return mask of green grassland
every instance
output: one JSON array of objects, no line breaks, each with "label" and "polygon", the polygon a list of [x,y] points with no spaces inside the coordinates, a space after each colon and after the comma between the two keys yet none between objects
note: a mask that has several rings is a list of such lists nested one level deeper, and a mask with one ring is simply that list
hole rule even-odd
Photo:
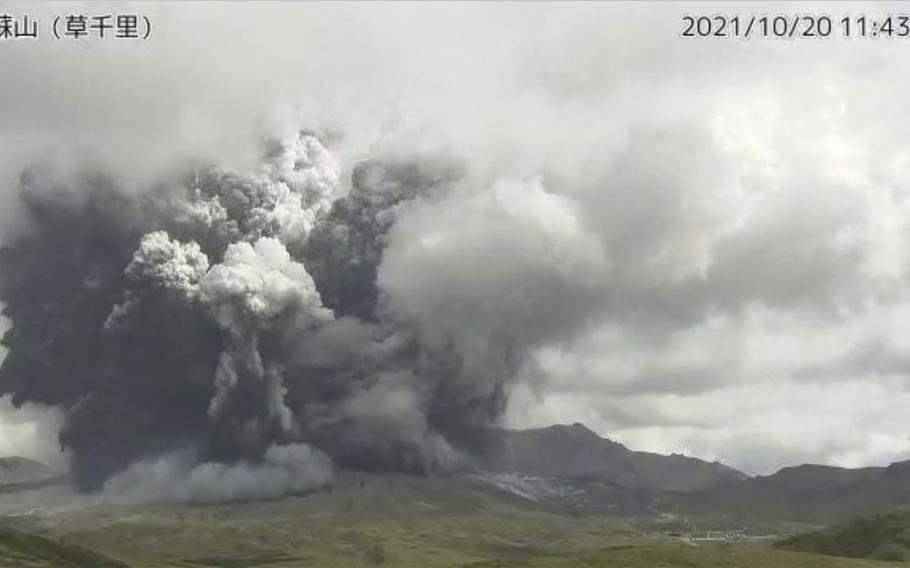
[{"label": "green grassland", "polygon": [[76,545],[68,545],[49,538],[16,530],[6,526],[0,526],[0,565],[5,566],[30,567],[38,568],[45,567],[79,567],[83,566],[100,567],[110,567],[125,566],[123,564],[96,552]]},{"label": "green grassland", "polygon": [[352,566],[455,566],[490,559],[587,550],[630,543],[640,538],[628,522],[613,519],[569,516],[542,510],[519,499],[498,496],[493,492],[452,480],[388,476],[352,482],[328,491],[264,502],[202,506],[166,505],[92,508],[19,521],[23,528],[96,550],[132,565],[226,566],[283,565]]},{"label": "green grassland", "polygon": [[856,519],[849,523],[813,532],[794,536],[779,543],[779,547],[792,550],[849,557],[866,558],[903,562],[910,561],[910,510],[903,509]]},{"label": "green grassland", "polygon": [[619,547],[588,553],[573,555],[540,556],[533,558],[489,561],[471,565],[471,568],[568,568],[597,567],[634,568],[660,568],[679,567],[704,568],[885,568],[894,564],[792,552],[745,544],[692,547],[680,544],[676,545],[660,545]]},{"label": "green grassland", "polygon": [[[597,515],[565,514],[464,481],[400,476],[350,476],[331,490],[270,501],[201,506],[164,504],[120,506],[105,505],[10,518],[20,536],[24,531],[36,535],[30,555],[50,560],[44,564],[23,562],[23,547],[0,546],[0,565],[62,566],[103,565],[111,559],[132,566],[232,567],[269,566],[638,566],[646,567],[675,566],[707,567],[766,566],[803,568],[894,566],[867,560],[843,559],[774,549],[764,544],[694,546],[658,530],[645,529],[634,521]],[[97,554],[97,558],[79,557],[76,553]],[[62,559],[55,564],[53,554]]]}]

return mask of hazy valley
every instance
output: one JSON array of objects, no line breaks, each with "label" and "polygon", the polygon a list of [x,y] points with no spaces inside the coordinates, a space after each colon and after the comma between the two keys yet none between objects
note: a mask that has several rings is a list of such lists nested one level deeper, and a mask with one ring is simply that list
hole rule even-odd
[{"label": "hazy valley", "polygon": [[[810,536],[792,536],[910,501],[910,482],[898,473],[906,464],[856,470],[811,466],[788,468],[768,477],[752,478],[719,464],[689,458],[635,452],[577,425],[522,431],[496,431],[493,456],[473,471],[445,477],[339,472],[333,484],[323,489],[279,499],[219,504],[115,504],[96,494],[76,494],[66,480],[47,479],[42,468],[32,465],[33,478],[0,485],[0,564],[28,566],[88,565],[173,566],[583,566],[775,566],[838,567],[878,565],[872,558],[901,559],[910,525],[910,515],[892,517],[888,529],[874,539],[860,531],[852,546],[835,546],[841,539]],[[23,462],[4,460],[4,467]],[[783,548],[774,545],[788,536]]]}]

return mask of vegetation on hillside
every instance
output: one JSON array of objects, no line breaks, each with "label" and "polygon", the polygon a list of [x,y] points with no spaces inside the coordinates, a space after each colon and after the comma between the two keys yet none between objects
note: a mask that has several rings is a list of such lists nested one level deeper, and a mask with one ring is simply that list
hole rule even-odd
[{"label": "vegetation on hillside", "polygon": [[846,524],[788,538],[778,543],[778,547],[793,550],[846,557],[869,558],[887,561],[910,561],[910,509],[903,509],[861,518]]},{"label": "vegetation on hillside", "polygon": [[95,551],[76,545],[66,544],[59,541],[39,535],[19,531],[7,526],[0,526],[0,566],[41,567],[121,567],[125,565]]}]

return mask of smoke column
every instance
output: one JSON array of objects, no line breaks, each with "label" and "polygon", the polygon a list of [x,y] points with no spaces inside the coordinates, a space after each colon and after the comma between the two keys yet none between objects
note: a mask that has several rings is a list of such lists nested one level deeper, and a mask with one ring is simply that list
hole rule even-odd
[{"label": "smoke column", "polygon": [[[366,161],[354,166],[349,190],[344,192],[338,164],[316,136],[304,133],[268,146],[256,171],[236,171],[214,166],[194,167],[185,175],[142,192],[125,192],[101,173],[64,180],[45,167],[23,173],[21,195],[33,226],[0,252],[0,295],[12,324],[2,342],[10,351],[0,370],[0,395],[11,394],[15,405],[33,402],[59,407],[66,415],[59,442],[72,453],[72,469],[79,487],[129,498],[202,501],[269,497],[330,483],[333,467],[428,473],[469,466],[474,455],[484,452],[485,431],[503,411],[509,384],[527,348],[580,319],[586,297],[603,268],[599,246],[573,225],[572,204],[546,192],[538,182],[504,182],[483,193],[462,187],[460,167],[444,161]],[[437,230],[432,239],[412,239],[430,224]],[[512,238],[528,253],[513,258]],[[575,307],[562,300],[568,295],[581,298]]]}]

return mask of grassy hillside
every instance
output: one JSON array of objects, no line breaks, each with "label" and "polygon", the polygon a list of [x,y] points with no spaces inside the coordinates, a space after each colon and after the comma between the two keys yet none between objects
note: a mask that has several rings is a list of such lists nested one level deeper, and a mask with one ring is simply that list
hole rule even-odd
[{"label": "grassy hillside", "polygon": [[857,519],[844,525],[792,537],[778,543],[779,547],[794,550],[823,554],[861,558],[871,558],[890,561],[910,561],[910,510],[904,509]]},{"label": "grassy hillside", "polygon": [[16,530],[6,526],[0,526],[0,565],[5,566],[36,567],[115,567],[124,565],[101,554],[77,545],[65,544],[49,538]]},{"label": "grassy hillside", "polygon": [[488,566],[602,566],[659,567],[664,566],[717,567],[866,568],[883,565],[866,559],[844,559],[775,549],[756,541],[695,546],[670,527],[647,525],[639,521],[596,514],[573,514],[536,504],[467,480],[390,475],[378,476],[344,474],[332,490],[268,501],[201,506],[165,504],[126,506],[103,505],[55,509],[7,519],[16,529],[0,540],[0,566],[85,566],[112,565],[111,558],[131,566],[230,567],[275,566],[419,566],[423,567]]},{"label": "grassy hillside", "polygon": [[572,425],[556,425],[538,429],[516,430],[494,430],[488,456],[484,458],[485,467],[494,471],[515,471],[530,475],[599,478],[621,487],[629,488],[678,491],[687,491],[711,488],[726,483],[746,479],[745,474],[716,462],[710,462],[675,454],[669,456],[630,450],[621,444],[601,437],[581,424],[577,423]]},{"label": "grassy hillside", "polygon": [[391,476],[350,476],[332,490],[271,501],[202,506],[181,505],[107,506],[69,511],[47,516],[18,518],[21,528],[77,543],[132,565],[217,566],[299,565],[304,566],[457,566],[490,559],[576,552],[633,543],[638,537],[634,528],[624,521],[599,517],[574,517],[544,510],[522,500],[457,480]]},{"label": "grassy hillside", "polygon": [[579,555],[561,555],[509,560],[490,561],[470,565],[471,568],[578,568],[586,567],[635,568],[664,568],[677,567],[700,568],[884,568],[890,564],[866,560],[831,557],[777,550],[748,545],[696,547],[681,545],[656,545],[620,547]]},{"label": "grassy hillside", "polygon": [[886,467],[848,469],[816,465],[806,465],[783,469],[775,474],[726,484],[709,490],[677,494],[669,497],[679,510],[692,515],[724,515],[730,518],[788,520],[820,524],[839,523],[860,515],[868,515],[910,502],[910,462],[898,462]]}]

